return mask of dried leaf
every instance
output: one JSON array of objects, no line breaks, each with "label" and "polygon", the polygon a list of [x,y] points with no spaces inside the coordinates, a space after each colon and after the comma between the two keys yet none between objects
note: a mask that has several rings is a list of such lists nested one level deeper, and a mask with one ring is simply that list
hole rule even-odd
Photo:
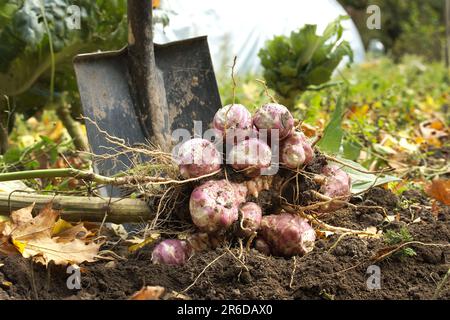
[{"label": "dried leaf", "polygon": [[[129,252],[133,252],[138,250],[142,248],[147,245],[152,243],[160,238],[160,234],[158,233],[154,233],[150,235],[150,236],[143,240],[142,239],[138,239],[139,242],[130,246],[128,249]],[[127,242],[133,242],[133,240],[127,240]]]},{"label": "dried leaf", "polygon": [[450,205],[450,180],[436,179],[435,178],[430,185],[426,186],[425,191],[430,197],[441,202],[442,203],[446,205]]},{"label": "dried leaf", "polygon": [[71,241],[75,239],[85,240],[89,233],[89,231],[85,228],[83,224],[79,224],[74,226],[71,226],[71,228],[65,230],[60,233],[54,235],[54,238],[59,242],[67,242]]},{"label": "dried leaf", "polygon": [[32,212],[33,209],[35,205],[35,203],[33,203],[29,206],[15,211],[12,211],[11,216],[11,220],[14,224],[18,226],[29,222],[33,219]]},{"label": "dried leaf", "polygon": [[65,265],[71,263],[92,262],[98,253],[101,244],[85,241],[88,231],[81,223],[74,226],[67,222],[59,218],[59,212],[52,209],[52,202],[43,207],[39,214],[34,219],[31,215],[33,205],[13,212],[11,216],[11,221],[0,223],[0,251],[6,253],[20,252],[25,258],[32,257],[46,266],[51,260],[57,264]]},{"label": "dried leaf", "polygon": [[145,287],[133,294],[130,300],[160,300],[161,296],[165,293],[165,288],[160,286],[147,286]]},{"label": "dried leaf", "polygon": [[41,261],[45,266],[51,261],[58,265],[64,265],[71,263],[93,262],[95,257],[99,251],[100,245],[92,242],[87,244],[83,240],[75,239],[69,242],[59,242],[54,238],[40,238],[38,239],[32,239],[25,241],[13,240],[14,245],[25,258],[34,257],[41,257]]},{"label": "dried leaf", "polygon": [[56,235],[61,233],[73,227],[74,226],[70,223],[60,218],[57,221],[53,227],[52,231],[52,235]]}]

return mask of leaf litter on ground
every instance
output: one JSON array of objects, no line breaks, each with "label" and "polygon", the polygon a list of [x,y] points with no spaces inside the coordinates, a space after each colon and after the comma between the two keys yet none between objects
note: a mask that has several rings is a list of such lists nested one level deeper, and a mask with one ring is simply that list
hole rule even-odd
[{"label": "leaf litter on ground", "polygon": [[90,233],[82,223],[73,225],[68,222],[61,219],[59,211],[52,209],[52,203],[49,203],[42,208],[37,216],[33,217],[32,212],[34,208],[34,204],[24,208],[12,212],[9,221],[0,222],[0,252],[11,254],[19,252],[24,258],[33,258],[33,260],[47,266],[51,260],[57,265],[78,264],[84,262],[93,262],[98,254],[101,244],[96,242],[90,237]]}]

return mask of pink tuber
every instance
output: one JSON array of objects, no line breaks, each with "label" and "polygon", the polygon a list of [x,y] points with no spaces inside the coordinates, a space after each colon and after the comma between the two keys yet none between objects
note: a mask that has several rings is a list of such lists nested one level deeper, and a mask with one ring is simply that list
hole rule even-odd
[{"label": "pink tuber", "polygon": [[[257,128],[259,130],[264,129],[268,130],[275,129],[279,129],[279,139],[281,140],[285,138],[290,135],[293,129],[294,125],[294,120],[292,115],[286,107],[280,104],[273,103],[269,103],[262,106],[258,109],[253,117],[253,123]],[[270,131],[267,133],[270,134]]]},{"label": "pink tuber", "polygon": [[337,165],[332,164],[324,166],[322,170],[322,174],[326,177],[325,181],[320,190],[322,194],[331,198],[340,197],[350,196],[351,188],[351,181],[350,176]]},{"label": "pink tuber", "polygon": [[262,217],[262,210],[260,206],[253,202],[247,202],[240,207],[241,219],[242,219],[241,226],[242,228],[241,233],[245,236],[249,236],[251,235],[260,228]]},{"label": "pink tuber", "polygon": [[250,138],[250,139],[238,142],[231,150],[228,157],[228,164],[231,164],[232,167],[237,170],[242,170],[247,176],[254,177],[260,175],[262,169],[270,167],[271,162],[272,154],[270,147],[264,142],[255,138]]},{"label": "pink tuber", "polygon": [[222,160],[220,154],[212,142],[205,139],[198,138],[194,138],[183,143],[178,150],[178,153],[176,159],[181,175],[185,178],[196,178],[213,172],[219,170]]},{"label": "pink tuber", "polygon": [[203,232],[211,233],[226,229],[232,225],[238,218],[238,207],[243,198],[238,196],[236,186],[225,180],[212,180],[206,182],[193,190],[190,199],[189,205],[191,217],[194,224]]},{"label": "pink tuber", "polygon": [[254,133],[251,114],[246,107],[240,104],[231,104],[225,106],[218,110],[214,117],[213,124],[214,129],[223,137],[228,135],[231,133],[237,141],[241,141],[250,136]]},{"label": "pink tuber", "polygon": [[288,257],[295,255],[303,255],[313,250],[316,236],[314,229],[309,225],[308,221],[298,216],[295,216],[287,213],[283,213],[278,215],[272,215],[264,216],[261,223],[261,229],[260,234],[269,246],[272,254]]},{"label": "pink tuber", "polygon": [[295,132],[283,141],[280,153],[281,159],[284,165],[290,168],[294,169],[299,167],[305,164],[310,164],[314,157],[314,152],[310,144],[305,136],[302,132]]},{"label": "pink tuber", "polygon": [[190,257],[192,252],[191,248],[187,242],[185,241],[174,239],[168,239],[162,241],[156,245],[152,252],[152,262],[155,264],[181,265],[185,263]]}]

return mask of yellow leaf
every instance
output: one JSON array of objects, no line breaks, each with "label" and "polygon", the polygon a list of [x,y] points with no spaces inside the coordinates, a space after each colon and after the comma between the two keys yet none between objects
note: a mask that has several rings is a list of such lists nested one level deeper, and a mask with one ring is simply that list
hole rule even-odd
[{"label": "yellow leaf", "polygon": [[23,242],[13,239],[12,238],[12,242],[18,251],[22,254],[24,253],[26,246],[26,242]]},{"label": "yellow leaf", "polygon": [[56,141],[60,139],[65,129],[65,128],[61,121],[57,121],[55,126],[48,136],[51,140]]},{"label": "yellow leaf", "polygon": [[155,233],[153,234],[152,234],[147,238],[140,242],[129,247],[128,250],[129,252],[133,252],[138,250],[149,244],[153,243],[155,241],[160,238],[160,234],[159,233]]},{"label": "yellow leaf", "polygon": [[55,224],[53,227],[52,231],[52,235],[56,235],[64,231],[73,227],[73,225],[66,221],[60,218]]}]

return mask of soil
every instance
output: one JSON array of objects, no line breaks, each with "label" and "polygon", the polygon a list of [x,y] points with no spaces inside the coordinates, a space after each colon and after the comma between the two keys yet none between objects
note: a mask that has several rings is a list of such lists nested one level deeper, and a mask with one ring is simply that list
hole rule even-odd
[{"label": "soil", "polygon": [[[34,264],[18,255],[10,256],[0,256],[0,299],[127,299],[135,292],[146,285],[156,285],[180,292],[188,287],[198,278],[194,285],[184,294],[194,299],[406,299],[432,299],[440,282],[450,268],[450,247],[426,246],[419,244],[409,245],[417,255],[411,257],[402,255],[398,252],[379,262],[374,262],[371,258],[379,255],[389,245],[382,239],[366,239],[355,236],[341,237],[335,235],[317,241],[315,249],[306,256],[287,259],[263,255],[255,250],[243,251],[244,265],[235,258],[223,246],[211,251],[196,254],[183,266],[177,267],[151,264],[151,245],[128,255],[124,247],[115,247],[114,251],[126,256],[127,260],[105,261],[81,265],[81,290],[69,290],[66,285],[68,275],[65,267],[51,265],[47,268]],[[428,199],[418,192],[408,190],[400,198],[382,188],[374,188],[361,198],[352,198],[351,203],[367,206],[381,206],[387,210],[388,215],[396,215],[400,221],[386,222],[382,212],[375,208],[344,208],[323,217],[323,221],[331,225],[359,229],[375,226],[385,231],[390,230],[398,231],[406,227],[415,241],[445,245],[450,243],[450,209],[442,206],[438,214],[432,212]],[[368,289],[367,282],[370,274],[366,273],[369,265],[378,265],[381,273],[380,289]],[[450,278],[441,289],[436,299],[450,299]],[[237,249],[233,249],[236,256],[240,253]],[[215,262],[205,269],[216,258]]]}]

